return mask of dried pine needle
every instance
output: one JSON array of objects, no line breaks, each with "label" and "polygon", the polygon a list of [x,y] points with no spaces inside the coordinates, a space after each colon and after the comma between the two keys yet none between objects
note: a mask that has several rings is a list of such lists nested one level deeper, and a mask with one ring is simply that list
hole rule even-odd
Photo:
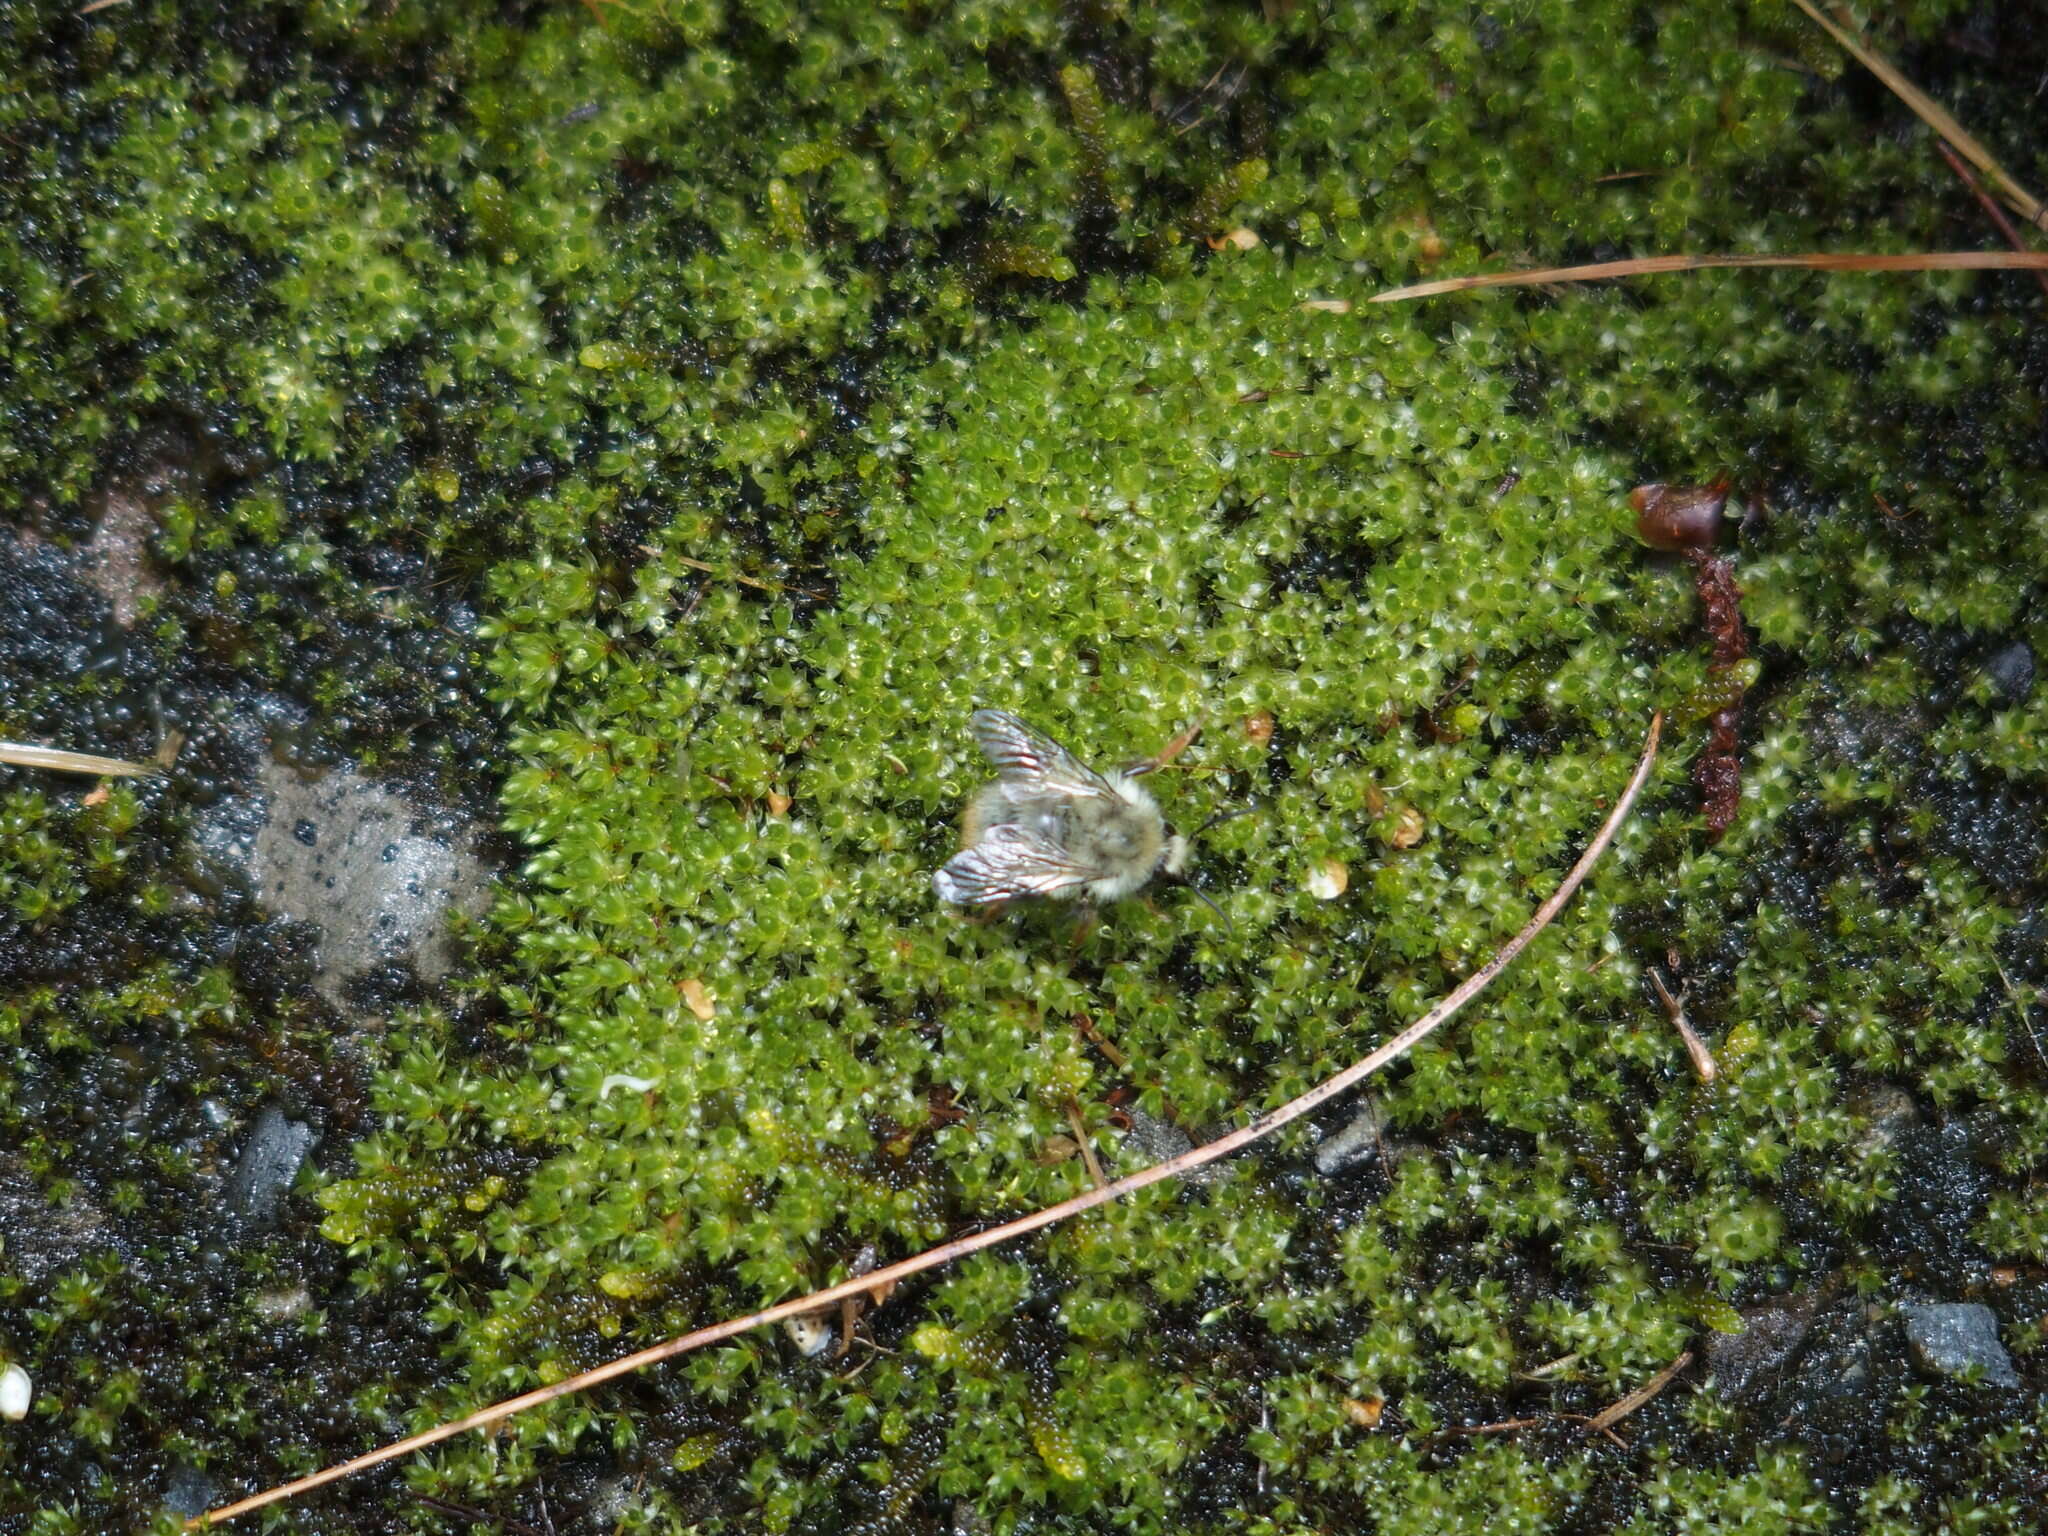
[{"label": "dried pine needle", "polygon": [[1798,268],[1818,270],[1886,272],[1941,270],[2037,270],[2048,268],[2048,253],[1970,251],[1897,254],[1815,253],[1788,255],[1667,255],[1537,270],[1464,276],[1412,285],[1375,294],[1367,302],[1387,303],[1479,288],[1573,282],[1718,268]]},{"label": "dried pine needle", "polygon": [[99,776],[124,777],[148,775],[157,771],[156,765],[24,743],[0,742],[0,764]]}]

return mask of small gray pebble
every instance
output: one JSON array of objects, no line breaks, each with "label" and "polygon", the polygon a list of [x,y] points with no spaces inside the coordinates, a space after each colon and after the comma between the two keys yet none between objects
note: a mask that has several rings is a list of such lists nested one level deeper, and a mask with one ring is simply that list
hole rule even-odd
[{"label": "small gray pebble", "polygon": [[2037,676],[2036,662],[2030,646],[2024,640],[2015,640],[1992,653],[1984,663],[1984,672],[2006,705],[2015,705],[2024,701],[2032,691]]},{"label": "small gray pebble", "polygon": [[217,1492],[215,1484],[201,1472],[189,1465],[180,1463],[172,1470],[162,1505],[170,1513],[184,1519],[193,1519],[205,1513],[216,1502]]},{"label": "small gray pebble", "polygon": [[1976,1303],[1942,1303],[1938,1304],[1910,1304],[1904,1308],[1908,1342],[1917,1364],[1934,1375],[1957,1376],[1975,1366],[1983,1384],[2017,1389],[2022,1383],[1999,1336],[1996,1316],[1988,1306]]},{"label": "small gray pebble", "polygon": [[[1125,1166],[1133,1170],[1169,1160],[1192,1149],[1195,1141],[1178,1126],[1132,1107],[1125,1110],[1131,1123],[1125,1138]],[[1194,1170],[1184,1177],[1188,1185],[1205,1185],[1229,1176],[1232,1171],[1231,1160]]]},{"label": "small gray pebble", "polygon": [[1738,1402],[1765,1394],[1805,1342],[1811,1327],[1815,1301],[1809,1296],[1761,1305],[1742,1312],[1743,1332],[1735,1334],[1713,1334],[1705,1344],[1709,1367],[1725,1397]]},{"label": "small gray pebble", "polygon": [[1330,1177],[1375,1155],[1381,1144],[1380,1123],[1375,1102],[1368,1098],[1362,1104],[1351,1120],[1318,1145],[1313,1155],[1313,1164],[1319,1174]]},{"label": "small gray pebble", "polygon": [[285,1196],[317,1138],[311,1126],[287,1119],[275,1106],[264,1108],[245,1142],[229,1182],[228,1197],[233,1212],[247,1228],[264,1228],[275,1222]]}]

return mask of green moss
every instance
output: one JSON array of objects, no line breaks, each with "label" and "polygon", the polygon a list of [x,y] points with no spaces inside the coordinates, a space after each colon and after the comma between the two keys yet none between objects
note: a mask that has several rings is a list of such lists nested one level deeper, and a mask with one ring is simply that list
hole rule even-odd
[{"label": "green moss", "polygon": [[[507,812],[534,847],[534,898],[503,909],[565,1098],[517,1139],[557,1150],[503,1219],[550,1232],[547,1256],[477,1231],[560,1299],[479,1307],[465,1332],[484,1380],[534,1380],[592,1273],[627,1260],[712,1294],[663,1328],[797,1291],[826,1277],[818,1261],[872,1240],[906,1252],[960,1223],[1071,1194],[1078,1166],[1042,1157],[1064,1111],[1126,1077],[1147,1109],[1200,1128],[1281,1098],[1365,1049],[1499,942],[1620,780],[1649,705],[1698,688],[1696,670],[1661,683],[1629,659],[1638,625],[1670,622],[1683,667],[1697,665],[1658,572],[1585,524],[1635,473],[1618,455],[1548,456],[1539,424],[1502,407],[1496,373],[1509,342],[1475,314],[1444,339],[1401,312],[1364,337],[1299,304],[1339,275],[1260,251],[1180,282],[1097,286],[1083,309],[1042,308],[1028,332],[904,381],[898,406],[866,429],[864,556],[838,568],[834,604],[801,628],[785,606],[712,582],[687,622],[620,644],[583,569],[537,569],[504,638],[532,635],[545,666],[499,651],[503,700],[577,725],[524,728]],[[1408,1162],[1338,1271],[1311,1257],[1318,1217],[1260,1185],[1201,1201],[1154,1196],[1045,1240],[1070,1344],[1051,1405],[985,1361],[964,1377],[935,1343],[1001,1324],[1022,1278],[1005,1266],[946,1282],[916,1351],[956,1376],[935,1486],[1036,1503],[1086,1467],[1089,1504],[1174,1524],[1174,1490],[1135,1471],[1146,1438],[1202,1449],[1254,1407],[1229,1381],[1228,1349],[1192,1347],[1215,1412],[1183,1421],[1153,1341],[1201,1298],[1247,1312],[1227,1338],[1301,1336],[1347,1393],[1397,1393],[1418,1429],[1436,1422],[1427,1389],[1446,1369],[1496,1393],[1541,1358],[1575,1355],[1580,1379],[1620,1392],[1686,1348],[1705,1287],[1744,1295],[1789,1256],[1776,1191],[1791,1182],[1854,1214],[1889,1187],[1881,1159],[1819,1175],[1863,1133],[1841,1102],[1845,1067],[1909,1073],[1932,1099],[2015,1103],[1983,1028],[1966,1022],[2009,921],[1960,865],[1935,857],[1910,905],[1873,903],[1875,871],[1836,882],[1822,929],[1759,905],[1719,1001],[1726,1086],[1705,1114],[1624,953],[1601,962],[1632,877],[1611,871],[1521,967],[1509,1000],[1426,1052],[1384,1092],[1389,1120],[1415,1134],[1471,1114],[1512,1137],[1507,1148]],[[1211,734],[1161,792],[1183,823],[1256,794],[1263,810],[1216,833],[1202,854],[1233,931],[1171,894],[1116,910],[1076,948],[1050,916],[972,927],[932,908],[924,875],[946,850],[940,825],[982,775],[961,725],[973,705],[1014,706],[1100,761],[1140,753],[1184,720],[1207,715]],[[1723,885],[1744,867],[1636,828],[1624,840],[1686,912],[1727,925]],[[1688,1255],[1686,1285],[1653,1284],[1633,1241],[1608,1223],[1568,1138],[1626,1182],[1654,1239]],[[1957,1023],[1923,1019],[1911,1064],[1836,1013],[1861,989],[1954,1003]],[[1763,854],[1774,821],[1803,815],[1796,742],[1765,739],[1738,845]],[[901,1197],[882,1127],[918,1125],[935,1088],[971,1117],[924,1132],[946,1218]],[[1814,1519],[1812,1499],[1778,1477],[1687,1482],[1682,1497]],[[1575,1278],[1532,1304],[1488,1276],[1507,1253],[1552,1254]],[[834,1400],[864,1416],[913,1410],[929,1389],[901,1365]],[[1430,741],[1405,726],[1469,671],[1467,736]],[[1333,853],[1372,877],[1338,905],[1305,894],[1304,870]],[[656,1077],[658,1110],[595,1097],[608,1072]],[[1261,709],[1285,727],[1284,774],[1234,723]],[[769,1437],[816,1469],[834,1464],[801,1417]],[[1133,1064],[1120,1074],[1076,1040],[1080,1014]],[[1005,1460],[1001,1426],[1025,1426],[1041,1467]],[[700,1021],[673,990],[688,975],[719,1003]],[[1319,1487],[1302,1434],[1277,1464]],[[1425,1284],[1425,1256],[1452,1244],[1456,1275]],[[649,1186],[632,1170],[651,1156],[685,1182]],[[1400,806],[1416,810],[1426,835],[1388,840]],[[1535,720],[1552,735],[1538,753],[1515,745]]]},{"label": "green moss", "polygon": [[[1845,1471],[1769,1449],[1718,1407],[1645,1409],[1629,1454],[1449,1433],[1535,1413],[1593,1414],[1771,1292],[1895,1274],[1872,1234],[1909,1176],[1857,1092],[1877,1080],[1995,1128],[1978,1238],[2000,1258],[2039,1250],[2048,1100],[2025,1056],[2041,984],[2026,923],[2042,874],[1996,832],[2041,808],[2043,696],[2008,702],[1975,658],[2009,636],[2041,646],[2039,544],[2014,537],[2043,502],[2017,282],[1728,274],[1337,313],[1305,305],[1435,273],[1613,250],[1950,246],[1947,175],[1785,59],[1833,66],[1795,17],[1544,2],[1509,16],[1402,8],[716,7],[261,11],[247,34],[167,0],[22,66],[0,115],[11,185],[3,497],[71,518],[121,441],[175,413],[238,445],[237,467],[181,489],[158,541],[182,587],[157,642],[352,704],[361,676],[322,636],[318,607],[389,597],[360,553],[402,546],[481,593],[481,668],[503,722],[501,819],[526,852],[491,913],[475,975],[392,1023],[371,1091],[376,1127],[329,1171],[323,1228],[371,1299],[421,1291],[450,1375],[349,1395],[364,1436],[431,1419],[818,1283],[1081,1189],[1070,1106],[1107,1160],[1136,1157],[1104,1128],[1123,1105],[1202,1137],[1354,1060],[1487,957],[1549,887],[1623,780],[1652,707],[1675,716],[1652,796],[1592,885],[1490,999],[1380,1088],[1391,1171],[1314,1177],[1298,1134],[1199,1190],[1158,1190],[890,1298],[843,1360],[806,1364],[765,1335],[445,1449],[410,1475],[432,1495],[501,1512],[568,1452],[630,1473],[629,1521],[694,1529],[904,1528],[959,1499],[998,1529],[1821,1529],[1852,1505],[1873,1531],[1941,1517],[1880,1434]],[[964,727],[977,704],[1013,708],[1102,764],[1142,756],[1197,719],[1202,741],[1155,783],[1176,825],[1252,804],[1202,837],[1194,870],[1231,923],[1165,886],[1081,932],[1058,910],[969,923],[930,897],[959,806],[986,775]],[[1776,508],[1736,558],[1758,651],[1737,827],[1707,846],[1685,769],[1716,693],[1687,580],[1627,536],[1626,489],[1730,468]],[[0,804],[0,903],[31,932],[136,883],[127,799],[75,813],[35,788]],[[83,1363],[95,1309],[147,1306],[90,1273],[51,1290],[38,1377],[58,1362],[75,1456],[163,1441],[134,1382]],[[96,1051],[156,1003],[52,989],[0,1010],[7,1092],[64,1053]],[[1967,1413],[1938,1433],[1989,1524],[2021,1518],[2020,1477],[1997,1430]],[[1641,971],[1673,954],[1723,1072],[1702,1088]],[[234,986],[167,966],[132,984],[217,1036]],[[254,1412],[208,1422],[232,1481],[268,1476]],[[1241,222],[1264,244],[1212,252],[1197,238]],[[1336,901],[1305,884],[1330,859],[1349,874]],[[417,701],[402,655],[371,683]]]}]

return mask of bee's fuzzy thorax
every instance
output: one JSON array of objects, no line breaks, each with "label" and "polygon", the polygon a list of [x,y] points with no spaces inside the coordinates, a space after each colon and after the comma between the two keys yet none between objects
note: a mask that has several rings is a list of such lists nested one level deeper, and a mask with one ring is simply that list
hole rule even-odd
[{"label": "bee's fuzzy thorax", "polygon": [[1105,904],[1133,895],[1157,874],[1167,853],[1168,840],[1164,819],[1151,793],[1134,777],[1114,769],[1103,776],[1128,810],[1104,817],[1099,824],[1084,824],[1070,831],[1070,844],[1078,851],[1100,847],[1109,854],[1102,862],[1116,865],[1116,872],[1087,884],[1082,890],[1092,900]]}]

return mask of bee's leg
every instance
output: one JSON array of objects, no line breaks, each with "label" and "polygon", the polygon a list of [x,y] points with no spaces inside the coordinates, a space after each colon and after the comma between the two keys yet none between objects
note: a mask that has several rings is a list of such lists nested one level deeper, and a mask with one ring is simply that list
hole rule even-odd
[{"label": "bee's leg", "polygon": [[986,926],[996,921],[1007,913],[1012,903],[1007,900],[988,903],[973,909],[967,915],[967,922],[977,926]]},{"label": "bee's leg", "polygon": [[1077,909],[1075,926],[1071,942],[1074,947],[1079,947],[1093,931],[1099,919],[1098,909],[1091,903],[1082,905]]},{"label": "bee's leg", "polygon": [[1132,765],[1123,771],[1128,776],[1140,776],[1154,772],[1170,763],[1189,747],[1199,734],[1202,726],[1198,722],[1185,730],[1170,741],[1151,758]]}]

